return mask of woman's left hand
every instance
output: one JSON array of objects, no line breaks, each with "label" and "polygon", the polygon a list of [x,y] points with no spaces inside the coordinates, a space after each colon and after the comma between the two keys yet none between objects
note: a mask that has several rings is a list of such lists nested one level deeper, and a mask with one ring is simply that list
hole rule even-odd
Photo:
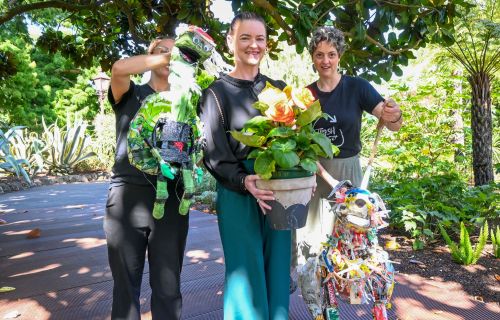
[{"label": "woman's left hand", "polygon": [[272,191],[268,190],[258,189],[256,185],[256,180],[262,179],[257,175],[247,175],[244,181],[245,187],[256,199],[263,213],[266,214],[266,210],[272,210],[271,206],[264,201],[268,200],[275,200],[274,196]]}]

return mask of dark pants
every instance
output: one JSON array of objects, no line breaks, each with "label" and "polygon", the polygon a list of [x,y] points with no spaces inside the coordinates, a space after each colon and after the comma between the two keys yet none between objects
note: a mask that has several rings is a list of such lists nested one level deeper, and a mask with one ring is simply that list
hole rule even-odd
[{"label": "dark pants", "polygon": [[110,187],[108,196],[104,225],[107,241],[109,262],[114,281],[112,313],[112,319],[126,319],[133,320],[140,319],[140,310],[139,299],[146,252],[148,253],[150,284],[152,292],[151,299],[151,311],[153,319],[180,319],[182,304],[182,299],[180,291],[180,277],[188,229],[188,215],[183,216],[178,213],[179,199],[182,194],[181,188],[177,184],[177,180],[168,182],[169,197],[165,206],[165,216],[158,221],[151,216],[155,197],[155,189],[151,186],[141,186],[130,184]]}]

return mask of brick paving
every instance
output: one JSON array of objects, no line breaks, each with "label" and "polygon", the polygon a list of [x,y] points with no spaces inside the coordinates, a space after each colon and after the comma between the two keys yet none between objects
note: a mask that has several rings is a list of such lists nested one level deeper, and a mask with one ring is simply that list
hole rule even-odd
[{"label": "brick paving", "polygon": [[[111,304],[112,281],[107,261],[105,241],[102,225],[107,188],[105,183],[77,184],[44,186],[14,193],[0,195],[0,218],[8,223],[0,226],[0,287],[7,286],[16,287],[14,291],[0,294],[0,320],[10,315],[18,315],[15,319],[34,320],[38,319],[89,320],[109,319]],[[224,275],[223,253],[217,229],[216,217],[194,211],[190,215],[190,228],[182,276],[182,290],[184,299],[183,319],[222,319],[222,295]],[[399,274],[393,299],[394,308],[389,312],[390,319],[440,320],[449,319],[463,320],[500,319],[500,309],[497,304],[486,304],[470,299],[458,283],[432,281],[413,275]],[[342,319],[371,319],[369,306],[341,305]],[[290,319],[301,320],[310,318],[298,292],[291,296]],[[149,312],[150,292],[148,285],[149,273],[147,265],[144,272],[141,306],[144,320],[152,318]],[[36,239],[26,239],[27,232],[35,228],[41,229],[41,236]]]}]

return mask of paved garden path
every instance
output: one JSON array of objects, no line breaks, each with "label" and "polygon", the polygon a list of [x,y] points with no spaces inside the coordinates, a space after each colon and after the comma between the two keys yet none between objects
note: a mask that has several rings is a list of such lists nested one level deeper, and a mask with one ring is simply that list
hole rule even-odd
[{"label": "paved garden path", "polygon": [[[0,195],[0,218],[8,223],[0,225],[0,287],[7,286],[16,287],[14,291],[0,294],[0,320],[17,315],[16,319],[34,320],[39,319],[87,320],[108,319],[110,314],[112,281],[108,265],[105,241],[102,225],[107,188],[106,183],[88,183],[46,186],[18,192]],[[216,216],[191,211],[190,227],[182,277],[182,290],[184,298],[183,319],[222,319],[222,297],[224,270],[223,253],[217,229]],[[393,301],[394,307],[390,312],[390,319],[432,320],[453,319],[500,319],[500,309],[497,305],[480,303],[469,298],[458,284],[426,280],[415,275],[401,275],[396,276],[397,282]],[[290,319],[309,319],[306,308],[300,297],[300,292],[296,292],[291,298]],[[368,306],[343,306],[342,319],[371,319]],[[145,267],[141,300],[143,319],[150,319],[149,307],[150,291],[148,287],[149,270]],[[27,239],[28,231],[40,228],[40,238]]]}]

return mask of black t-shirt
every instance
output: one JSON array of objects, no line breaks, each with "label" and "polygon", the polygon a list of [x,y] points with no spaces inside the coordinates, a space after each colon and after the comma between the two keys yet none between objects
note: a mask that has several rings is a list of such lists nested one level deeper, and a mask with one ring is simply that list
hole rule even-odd
[{"label": "black t-shirt", "polygon": [[115,103],[112,93],[111,87],[108,92],[108,99],[112,106],[115,113],[116,127],[116,141],[115,162],[113,168],[113,174],[111,178],[111,185],[117,186],[125,183],[129,183],[139,185],[156,185],[156,176],[149,175],[137,169],[129,163],[127,151],[127,136],[129,129],[130,122],[136,114],[142,103],[145,98],[155,91],[147,84],[141,85],[137,85],[131,80],[129,90],[124,94],[119,102]]},{"label": "black t-shirt", "polygon": [[323,112],[328,114],[328,119],[321,118],[314,123],[315,130],[323,133],[341,150],[337,158],[348,158],[356,155],[361,151],[362,145],[360,139],[361,123],[363,111],[371,113],[377,104],[384,100],[382,97],[369,82],[361,78],[343,75],[339,83],[333,91],[329,92],[323,92],[318,89],[316,81],[308,86],[315,97],[319,99]]}]

